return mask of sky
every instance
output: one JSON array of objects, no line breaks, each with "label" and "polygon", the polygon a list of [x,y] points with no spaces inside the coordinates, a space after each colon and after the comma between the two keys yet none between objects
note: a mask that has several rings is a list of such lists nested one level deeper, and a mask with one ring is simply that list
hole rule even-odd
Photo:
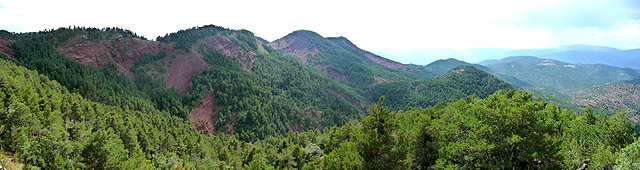
[{"label": "sky", "polygon": [[174,1],[114,0],[104,1],[70,0],[0,0],[0,29],[16,32],[31,32],[61,27],[75,26],[96,27],[118,27],[130,30],[149,39],[192,27],[211,24],[233,29],[245,29],[269,41],[273,41],[294,31],[302,29],[314,31],[326,37],[344,36],[363,49],[368,50],[405,63],[422,63],[416,60],[435,60],[439,56],[430,56],[420,51],[437,49],[454,50],[464,50],[474,48],[511,48],[516,49],[543,48],[573,44],[585,44],[607,46],[623,49],[640,48],[640,0],[426,0],[413,1],[409,0],[325,0],[321,1],[301,0],[243,0],[205,1],[188,0]]}]

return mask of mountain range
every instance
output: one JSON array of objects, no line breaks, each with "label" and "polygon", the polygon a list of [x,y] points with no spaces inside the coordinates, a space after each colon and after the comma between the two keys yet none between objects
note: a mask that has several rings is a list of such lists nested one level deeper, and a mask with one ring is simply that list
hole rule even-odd
[{"label": "mountain range", "polygon": [[506,57],[515,56],[534,56],[540,58],[557,60],[563,62],[577,64],[601,64],[626,68],[640,69],[640,49],[631,49],[623,50],[610,47],[578,44],[547,48],[519,49],[497,48],[477,48],[462,50],[448,49],[444,48],[434,49],[416,49],[407,51],[397,50],[391,50],[379,49],[380,54],[398,59],[400,62],[426,65],[434,61],[427,59],[450,58],[454,58],[472,63],[478,63],[482,65],[490,64],[492,62]]},{"label": "mountain range", "polygon": [[[619,152],[634,141],[629,117],[637,121],[637,113],[627,116],[627,112],[602,114],[598,117],[584,104],[610,111],[622,108],[637,112],[637,99],[617,97],[624,95],[636,95],[639,70],[596,64],[577,64],[533,57],[510,57],[478,65],[453,59],[441,60],[426,65],[402,64],[360,48],[344,37],[324,37],[312,31],[304,30],[295,31],[271,43],[246,30],[234,30],[212,25],[207,25],[179,31],[148,40],[124,29],[71,27],[28,33],[0,32],[0,150],[15,154],[6,157],[12,165],[23,163],[24,168],[109,169],[220,169],[237,168],[260,169],[301,169],[430,168],[464,168],[468,165],[478,168],[501,169],[512,167],[571,168],[581,165],[585,160],[594,167],[610,167],[617,164],[611,159],[601,160],[597,158]],[[521,90],[546,91],[544,98],[574,107],[579,114],[564,110]],[[592,138],[583,138],[575,128],[597,135]],[[592,146],[606,146],[607,150],[598,150]],[[613,135],[617,138],[599,138]]]}]

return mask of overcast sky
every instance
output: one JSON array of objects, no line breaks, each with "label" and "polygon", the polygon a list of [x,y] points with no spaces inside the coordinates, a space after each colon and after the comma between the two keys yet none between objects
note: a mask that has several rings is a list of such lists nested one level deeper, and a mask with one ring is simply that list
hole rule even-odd
[{"label": "overcast sky", "polygon": [[420,1],[334,0],[311,1],[307,0],[254,0],[196,1],[192,0],[168,1],[115,0],[102,1],[77,0],[0,0],[0,29],[16,32],[30,32],[73,25],[92,27],[118,27],[130,30],[151,39],[164,34],[196,26],[212,24],[233,29],[246,29],[267,40],[273,41],[293,31],[303,29],[314,31],[326,37],[335,36],[345,36],[361,48],[372,51],[378,51],[391,55],[396,51],[430,48],[450,48],[459,50],[473,48],[531,48],[550,47],[571,44],[584,44],[608,46],[625,49],[640,48],[640,0],[480,0],[424,0]]}]

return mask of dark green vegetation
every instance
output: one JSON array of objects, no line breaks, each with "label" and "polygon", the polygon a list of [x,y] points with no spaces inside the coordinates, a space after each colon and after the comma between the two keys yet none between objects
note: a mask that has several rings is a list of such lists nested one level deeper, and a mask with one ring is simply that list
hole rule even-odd
[{"label": "dark green vegetation", "polygon": [[530,87],[531,85],[512,76],[506,74],[495,72],[489,68],[481,65],[476,64],[472,64],[462,61],[451,58],[444,60],[438,60],[423,67],[423,69],[434,73],[443,74],[447,73],[450,70],[458,66],[472,66],[478,69],[482,70],[495,76],[507,82],[517,86],[524,87]]},{"label": "dark green vegetation", "polygon": [[468,96],[474,94],[484,99],[498,90],[505,89],[514,89],[517,88],[483,71],[471,66],[458,66],[447,73],[435,79],[429,80],[405,81],[401,81],[389,83],[383,83],[375,85],[371,96],[387,96],[387,106],[395,111],[400,110],[407,109],[407,106],[416,107],[425,107],[434,105],[442,101],[450,101]]},{"label": "dark green vegetation", "polygon": [[[16,63],[38,71],[67,87],[71,92],[75,92],[92,101],[142,111],[150,109],[138,103],[142,101],[152,103],[154,108],[187,119],[190,111],[209,95],[214,95],[218,108],[207,110],[217,132],[237,133],[239,138],[246,140],[254,140],[271,135],[286,134],[290,129],[305,130],[340,125],[351,119],[358,119],[364,110],[358,108],[365,103],[361,97],[348,87],[337,82],[311,69],[303,67],[297,59],[285,56],[267,46],[258,48],[255,39],[244,40],[254,35],[247,31],[234,31],[215,26],[205,26],[175,33],[158,39],[162,41],[175,41],[176,47],[184,51],[197,51],[208,65],[202,72],[194,75],[185,95],[181,96],[176,88],[165,89],[167,80],[167,69],[175,60],[175,55],[180,55],[186,52],[174,52],[161,50],[156,53],[145,53],[134,61],[129,70],[133,73],[133,80],[119,71],[113,59],[103,67],[85,66],[61,54],[56,48],[72,37],[80,35],[91,35],[92,29],[60,29],[39,33],[16,35],[16,41],[10,46],[15,53]],[[207,43],[196,43],[197,39],[212,36],[227,36],[237,47],[238,52],[227,55],[219,52]],[[103,36],[91,41],[108,40],[113,41],[112,36],[128,36],[116,33]],[[256,61],[249,64],[241,60],[247,58]]]},{"label": "dark green vegetation", "polygon": [[[0,119],[2,147],[4,152],[11,152],[24,164],[26,169],[37,168],[94,169],[154,169],[210,169],[214,168],[281,169],[291,168],[304,169],[382,169],[477,168],[484,169],[533,168],[572,169],[586,163],[588,169],[608,169],[618,166],[624,167],[635,166],[632,160],[637,157],[637,144],[630,145],[636,136],[625,114],[621,112],[613,116],[595,115],[589,108],[579,113],[563,110],[552,104],[532,97],[530,93],[522,93],[511,90],[499,91],[483,100],[474,95],[448,103],[442,102],[432,107],[411,109],[403,113],[395,114],[383,106],[384,98],[368,109],[369,115],[360,122],[353,121],[341,127],[333,127],[322,132],[315,130],[299,133],[289,132],[286,137],[270,137],[250,143],[225,135],[214,136],[198,133],[194,128],[177,117],[154,109],[140,111],[88,101],[76,93],[71,93],[55,81],[7,61],[0,60]],[[154,108],[150,102],[141,102],[148,108]]]},{"label": "dark green vegetation", "polygon": [[[337,38],[325,38],[316,33],[311,31],[302,30],[296,31],[280,39],[269,44],[274,47],[282,50],[289,54],[297,55],[307,66],[318,69],[333,78],[359,91],[362,96],[369,97],[367,92],[369,91],[371,86],[378,83],[422,79],[429,79],[435,77],[433,73],[423,73],[415,74],[410,71],[385,67],[372,61],[363,54],[343,43],[345,41],[335,41]],[[295,51],[308,51],[308,53],[298,54]]]},{"label": "dark green vegetation", "polygon": [[142,40],[129,31],[120,29],[64,28],[36,33],[15,34],[0,31],[0,40],[10,40],[10,51],[3,51],[0,62],[0,150],[24,164],[26,169],[325,169],[525,169],[573,169],[585,164],[589,169],[610,169],[615,166],[632,167],[638,144],[629,145],[638,137],[625,112],[597,115],[590,107],[578,112],[562,109],[556,105],[539,99],[489,74],[489,70],[450,60],[428,66],[403,65],[359,49],[345,38],[324,38],[310,31],[297,31],[280,40],[269,44],[246,30],[232,30],[210,25],[185,30],[159,37],[157,42]]}]

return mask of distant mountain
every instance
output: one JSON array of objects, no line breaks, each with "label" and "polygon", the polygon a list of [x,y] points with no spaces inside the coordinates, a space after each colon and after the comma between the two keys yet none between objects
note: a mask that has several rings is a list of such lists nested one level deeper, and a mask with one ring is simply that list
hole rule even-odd
[{"label": "distant mountain", "polygon": [[569,103],[584,107],[590,105],[595,108],[601,109],[610,112],[614,112],[624,110],[632,114],[632,120],[636,122],[640,122],[640,85],[630,83],[623,81],[619,82],[613,82],[600,84],[580,86],[561,90],[560,92],[570,97]]},{"label": "distant mountain", "polygon": [[478,69],[482,70],[499,78],[514,85],[522,87],[527,87],[532,86],[527,83],[512,76],[496,72],[485,66],[477,64],[472,64],[462,61],[452,58],[444,60],[438,60],[425,66],[424,65],[424,69],[428,71],[440,74],[445,74],[450,70],[456,67],[461,66],[472,66]]},{"label": "distant mountain", "polygon": [[540,87],[529,88],[528,91],[533,91],[535,95],[558,104],[565,108],[573,110],[582,110],[589,106],[597,112],[602,111],[606,114],[611,115],[619,111],[624,111],[629,113],[629,118],[636,123],[640,123],[640,78],[632,80],[612,82],[579,86],[558,90]]},{"label": "distant mountain", "polygon": [[496,55],[501,57],[516,56],[533,56],[548,59],[552,59],[568,63],[581,64],[602,64],[627,68],[640,69],[640,49],[621,50],[619,49],[603,46],[583,45],[580,44],[576,45],[569,45],[552,48],[522,49],[518,50],[506,49],[497,50],[490,53],[471,49],[466,51],[479,58],[484,58],[485,60],[478,63],[484,65],[490,64],[494,60]]},{"label": "distant mountain", "polygon": [[484,98],[498,90],[505,89],[514,89],[518,88],[486,72],[472,66],[462,65],[454,68],[439,77],[435,79],[429,80],[401,81],[376,84],[372,90],[373,96],[386,96],[386,104],[392,109],[397,110],[406,109],[406,106],[417,106],[421,107],[434,105],[442,101],[450,101],[457,98],[460,98],[474,94],[482,98]]},{"label": "distant mountain", "polygon": [[588,84],[594,84],[617,81],[624,80],[630,80],[640,76],[640,70],[630,69],[598,64],[572,64],[550,59],[543,59],[535,57],[522,56],[516,57],[508,57],[497,61],[486,66],[496,73],[510,76],[534,86],[539,86],[560,89]]},{"label": "distant mountain", "polygon": [[462,65],[467,66],[472,66],[478,69],[488,72],[492,72],[490,68],[477,64],[472,64],[452,58],[447,59],[435,61],[423,67],[427,70],[435,73],[442,74],[446,73],[452,69],[454,68]]}]

